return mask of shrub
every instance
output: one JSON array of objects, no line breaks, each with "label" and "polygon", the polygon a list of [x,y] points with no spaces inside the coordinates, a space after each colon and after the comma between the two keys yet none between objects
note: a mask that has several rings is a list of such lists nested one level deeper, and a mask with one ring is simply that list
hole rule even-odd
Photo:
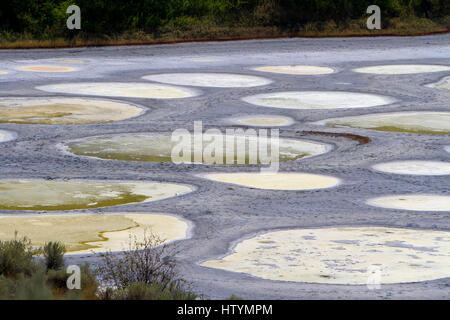
[{"label": "shrub", "polygon": [[165,287],[159,284],[150,284],[141,282],[137,282],[131,284],[124,288],[120,288],[115,290],[110,290],[102,297],[106,300],[194,300],[198,297],[195,294],[185,290],[184,288],[174,285],[169,286]]},{"label": "shrub", "polygon": [[63,268],[64,266],[64,255],[66,251],[66,249],[63,243],[59,242],[49,242],[44,245],[43,249],[43,253],[47,270],[59,270]]},{"label": "shrub", "polygon": [[175,270],[176,264],[174,257],[177,251],[175,244],[167,244],[155,234],[145,234],[143,241],[138,241],[136,237],[130,237],[129,248],[119,255],[108,252],[102,256],[102,262],[98,268],[98,273],[105,285],[115,287],[116,291],[108,288],[103,295],[103,299],[150,299],[154,300],[163,299],[195,299],[196,296],[187,289],[186,282],[179,276]]},{"label": "shrub", "polygon": [[23,274],[29,276],[36,270],[36,265],[33,260],[33,255],[37,252],[32,248],[30,240],[25,237],[24,238],[5,241],[0,241],[0,275],[1,275],[7,278],[12,277],[17,278],[19,274]]}]

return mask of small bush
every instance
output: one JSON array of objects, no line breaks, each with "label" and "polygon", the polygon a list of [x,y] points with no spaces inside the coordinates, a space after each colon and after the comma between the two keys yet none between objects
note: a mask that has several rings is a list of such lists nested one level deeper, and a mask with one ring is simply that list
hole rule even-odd
[{"label": "small bush", "polygon": [[174,257],[177,251],[175,244],[167,244],[155,234],[150,233],[144,235],[143,241],[138,241],[136,237],[130,237],[129,248],[121,254],[114,254],[110,252],[105,253],[102,257],[102,262],[98,268],[98,273],[105,285],[115,287],[116,291],[108,289],[104,292],[103,298],[108,299],[150,299],[154,300],[163,299],[195,299],[196,296],[187,289],[185,281],[179,276],[175,270],[176,264]]},{"label": "small bush", "polygon": [[44,245],[43,249],[43,253],[47,270],[59,270],[63,268],[64,266],[64,255],[66,251],[65,245],[60,242],[49,242]]},{"label": "small bush", "polygon": [[21,274],[29,276],[36,270],[36,266],[33,260],[33,256],[36,252],[31,245],[31,241],[25,237],[24,238],[5,241],[0,241],[0,275],[1,275],[7,278],[17,278]]}]

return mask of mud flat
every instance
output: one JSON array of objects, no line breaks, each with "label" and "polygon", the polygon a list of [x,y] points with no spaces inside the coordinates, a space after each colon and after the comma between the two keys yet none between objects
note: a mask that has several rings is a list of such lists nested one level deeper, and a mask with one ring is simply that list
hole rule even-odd
[{"label": "mud flat", "polygon": [[250,116],[246,116],[229,119],[234,123],[243,125],[259,127],[276,127],[287,126],[291,125],[295,122],[292,118],[288,117],[271,115],[254,115]]},{"label": "mud flat", "polygon": [[158,82],[176,85],[207,87],[219,87],[223,88],[244,87],[252,87],[270,84],[273,81],[261,77],[237,74],[221,73],[169,73],[165,74],[159,74],[144,76],[143,79]]},{"label": "mud flat", "polygon": [[431,176],[440,175],[450,175],[450,162],[432,161],[426,161],[413,160],[409,161],[396,161],[377,164],[373,166],[375,170],[388,173],[408,175],[427,175]]},{"label": "mud flat", "polygon": [[264,107],[280,108],[285,109],[332,109],[355,108],[363,108],[379,106],[390,104],[396,101],[394,98],[365,93],[361,93],[338,91],[289,91],[287,92],[279,92],[249,96],[242,99],[244,101],[251,104]]},{"label": "mud flat", "polygon": [[[257,146],[264,143],[271,151],[272,144],[270,138],[264,140],[256,136],[232,135],[234,150],[242,148],[245,152],[245,158],[234,153],[229,157],[232,161],[227,160],[225,138],[221,135],[203,133],[203,151],[194,149],[194,139],[191,139],[191,135],[183,135],[182,139],[172,141],[172,134],[152,134],[129,134],[91,137],[68,142],[62,146],[65,151],[76,155],[94,157],[103,159],[129,161],[170,162],[175,160],[172,156],[172,152],[182,156],[184,151],[180,147],[180,141],[186,141],[185,149],[189,149],[191,156],[187,156],[185,163],[224,164],[253,164],[262,162],[257,152],[253,153],[250,145]],[[331,145],[306,140],[288,139],[279,138],[279,161],[291,161],[306,157],[322,154],[331,150]],[[214,141],[219,141],[223,147],[221,156],[207,151],[208,145]]]},{"label": "mud flat", "polygon": [[70,72],[75,71],[78,69],[71,67],[56,66],[46,65],[35,65],[33,66],[25,66],[19,67],[19,70],[23,71],[38,72],[43,72],[47,73],[56,72]]},{"label": "mud flat", "polygon": [[136,98],[161,99],[169,99],[186,98],[196,96],[200,94],[200,92],[195,90],[172,86],[158,84],[142,83],[100,82],[93,82],[85,83],[81,82],[79,83],[66,83],[62,84],[38,86],[36,89],[48,92],[86,95],[99,96],[121,97]]},{"label": "mud flat", "polygon": [[400,112],[396,113],[381,113],[347,117],[327,119],[316,122],[314,124],[330,126],[331,127],[347,127],[368,129],[381,131],[398,132],[403,132],[423,134],[450,134],[450,112]]},{"label": "mud flat", "polygon": [[16,136],[15,133],[9,131],[1,130],[0,131],[0,143],[9,141],[14,140]]},{"label": "mud flat", "polygon": [[74,180],[68,181],[44,180],[0,180],[0,210],[54,211],[97,208],[135,203],[149,202],[168,198],[188,193],[193,190],[189,186],[168,183],[150,182],[103,182]]},{"label": "mud flat", "polygon": [[402,75],[424,73],[441,72],[446,71],[450,71],[450,66],[440,65],[415,64],[414,64],[404,64],[399,65],[381,65],[377,66],[365,67],[353,69],[354,72],[363,73],[385,75]]},{"label": "mud flat", "polygon": [[400,195],[384,196],[370,199],[366,202],[368,205],[390,209],[402,210],[421,211],[444,211],[450,212],[450,196],[446,196],[426,194],[409,194],[405,195]]},{"label": "mud flat", "polygon": [[282,66],[263,66],[254,68],[253,70],[264,72],[284,74],[297,75],[316,75],[329,74],[334,72],[334,69],[327,67],[316,66],[304,65],[286,65]]},{"label": "mud flat", "polygon": [[335,187],[340,184],[340,180],[336,177],[315,174],[301,173],[280,173],[270,174],[255,172],[256,173],[243,172],[241,173],[211,173],[200,175],[200,176],[209,180],[237,185],[252,188],[274,190],[288,190],[292,191],[299,190],[311,190]]},{"label": "mud flat", "polygon": [[127,103],[104,100],[85,99],[77,98],[51,98],[21,97],[19,98],[0,98],[0,123],[37,124],[84,124],[99,123],[122,120],[138,116],[145,111],[144,109]]},{"label": "mud flat", "polygon": [[41,246],[50,241],[60,241],[64,243],[69,254],[128,250],[130,240],[142,241],[145,236],[154,235],[166,242],[183,239],[188,236],[188,223],[174,216],[159,214],[123,213],[125,214],[78,214],[74,215],[18,216],[9,217],[5,216],[0,216],[0,240],[9,240],[14,239],[16,230],[19,236],[25,236],[30,239],[33,246]]},{"label": "mud flat", "polygon": [[380,284],[414,282],[450,277],[450,232],[378,227],[343,227],[341,228],[297,229],[269,232],[241,241],[233,248],[231,253],[220,259],[203,262],[202,266],[249,274],[258,277],[271,280],[334,284],[366,285],[371,275],[378,273]]}]

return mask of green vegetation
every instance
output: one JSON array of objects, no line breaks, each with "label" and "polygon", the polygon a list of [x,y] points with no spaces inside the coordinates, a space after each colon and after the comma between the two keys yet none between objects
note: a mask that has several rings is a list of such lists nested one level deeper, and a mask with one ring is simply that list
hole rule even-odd
[{"label": "green vegetation", "polygon": [[177,252],[176,244],[166,243],[155,234],[144,235],[143,241],[138,241],[136,237],[130,237],[129,248],[120,255],[114,254],[110,252],[105,253],[102,257],[102,263],[98,268],[98,272],[105,283],[110,286],[101,295],[102,299],[137,300],[195,300],[198,296],[190,291],[185,281],[178,274],[176,270],[176,261],[173,259]]},{"label": "green vegetation", "polygon": [[[23,47],[144,43],[179,40],[258,37],[295,36],[301,35],[312,36],[391,34],[407,35],[449,30],[450,24],[450,2],[446,0],[206,0],[145,0],[125,1],[103,0],[12,0],[0,2],[0,47]],[[382,13],[382,30],[367,30],[365,25],[368,15],[365,11],[369,5],[379,5]],[[70,30],[66,29],[67,6],[77,4],[81,9],[81,30]]]},{"label": "green vegetation", "polygon": [[[142,242],[138,242],[135,238],[130,238],[129,250],[121,254],[106,253],[101,257],[102,263],[96,272],[91,271],[87,264],[80,267],[80,275],[81,285],[80,289],[68,290],[67,281],[71,274],[66,272],[64,261],[65,246],[59,242],[49,242],[40,248],[33,248],[30,241],[26,237],[18,239],[16,234],[16,239],[7,241],[0,241],[0,300],[26,300],[33,299],[46,300],[50,299],[123,300],[193,300],[199,297],[188,289],[185,281],[181,279],[175,270],[176,264],[172,257],[176,252],[175,245],[166,243],[154,235],[146,236]],[[101,290],[98,279],[102,280],[103,288]],[[42,253],[43,259],[37,256]]]}]

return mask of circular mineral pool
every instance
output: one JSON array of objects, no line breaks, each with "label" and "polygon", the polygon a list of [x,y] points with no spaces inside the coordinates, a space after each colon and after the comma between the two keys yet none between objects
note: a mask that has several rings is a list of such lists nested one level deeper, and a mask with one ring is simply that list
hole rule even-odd
[{"label": "circular mineral pool", "polygon": [[[93,157],[112,160],[160,162],[216,164],[268,164],[268,159],[273,160],[271,150],[276,150],[271,138],[267,139],[236,134],[227,136],[219,134],[203,133],[203,148],[199,148],[194,151],[194,147],[199,145],[194,135],[183,133],[173,137],[169,134],[143,134],[123,134],[103,136],[97,136],[70,141],[63,145],[63,150],[76,155]],[[331,145],[305,140],[279,138],[279,156],[272,162],[285,161],[291,161],[306,157],[322,154],[331,150]],[[266,146],[268,158],[260,156],[257,148],[262,145]],[[229,138],[230,143],[226,144]]]},{"label": "circular mineral pool", "polygon": [[396,132],[403,132],[423,134],[450,134],[450,112],[399,112],[395,113],[381,113],[347,117],[328,119],[322,120],[314,123],[317,124],[331,126],[338,126],[369,129],[381,131]]},{"label": "circular mineral pool", "polygon": [[76,71],[76,69],[71,67],[56,66],[46,65],[36,65],[32,66],[23,66],[19,68],[19,69],[23,71],[40,72],[69,72]]},{"label": "circular mineral pool", "polygon": [[372,167],[376,170],[383,172],[390,173],[406,175],[427,175],[431,176],[440,175],[450,175],[450,162],[432,161],[427,161],[411,160],[409,161],[396,161],[377,164]]},{"label": "circular mineral pool", "polygon": [[450,66],[440,65],[434,65],[412,64],[406,64],[404,65],[386,65],[366,67],[353,69],[354,72],[363,73],[375,74],[392,75],[403,75],[407,74],[428,73],[435,72],[450,71]]},{"label": "circular mineral pool", "polygon": [[385,208],[390,209],[405,210],[420,211],[446,211],[450,212],[450,196],[431,195],[423,194],[408,194],[406,195],[400,195],[384,196],[367,200],[367,204],[373,206]]},{"label": "circular mineral pool", "polygon": [[238,185],[257,189],[280,190],[287,190],[291,191],[298,190],[311,190],[335,187],[341,182],[338,178],[323,175],[303,173],[272,173],[246,172],[240,173],[210,173],[201,175],[201,177],[214,181]]},{"label": "circular mineral pool", "polygon": [[252,116],[246,116],[229,119],[234,123],[243,125],[261,127],[273,127],[288,126],[294,123],[293,119],[289,117],[280,116],[266,115],[256,115]]},{"label": "circular mineral pool", "polygon": [[191,86],[208,87],[220,87],[224,88],[241,87],[250,87],[261,86],[269,84],[272,82],[271,80],[255,76],[237,74],[221,73],[168,73],[166,74],[157,74],[145,76],[142,79],[153,81],[170,84]]},{"label": "circular mineral pool", "polygon": [[74,98],[42,98],[30,97],[22,98],[0,98],[0,123],[39,124],[82,124],[99,123],[122,120],[140,115],[143,111],[143,109],[128,103],[101,100]]},{"label": "circular mineral pool", "polygon": [[184,194],[192,191],[192,187],[170,183],[148,182],[107,182],[85,181],[29,180],[0,180],[0,210],[19,210],[52,211],[99,208],[126,204],[146,202],[154,201]]},{"label": "circular mineral pool", "polygon": [[31,242],[33,246],[39,247],[50,241],[60,241],[66,246],[66,250],[70,254],[129,250],[130,239],[138,241],[143,241],[144,237],[157,236],[161,243],[187,238],[188,225],[185,221],[173,216],[161,214],[121,213],[115,214],[95,214],[20,216],[0,216],[0,241],[11,240],[17,236],[21,237],[26,236]]},{"label": "circular mineral pool", "polygon": [[93,82],[87,83],[82,82],[78,83],[69,83],[40,86],[35,88],[48,92],[100,96],[121,97],[136,98],[165,99],[184,98],[196,96],[200,94],[198,91],[190,89],[159,84],[141,83],[137,83],[105,82]]},{"label": "circular mineral pool", "polygon": [[285,74],[298,75],[314,75],[329,74],[334,72],[333,68],[316,66],[302,65],[285,65],[283,66],[267,66],[257,67],[252,70],[273,73]]},{"label": "circular mineral pool", "polygon": [[243,98],[243,101],[257,106],[290,109],[330,109],[353,108],[361,108],[385,105],[395,102],[394,98],[371,94],[337,91],[292,91],[288,92],[279,92],[264,94],[260,94]]},{"label": "circular mineral pool", "polygon": [[15,133],[9,131],[1,130],[0,131],[0,143],[9,141],[14,140],[16,136]]},{"label": "circular mineral pool", "polygon": [[87,60],[75,59],[63,59],[59,60],[59,62],[72,64],[85,63],[86,61]]},{"label": "circular mineral pool", "polygon": [[241,241],[233,248],[231,253],[220,259],[203,262],[203,266],[235,272],[245,273],[258,277],[271,280],[313,283],[355,285],[403,283],[424,281],[450,277],[450,231],[419,230],[379,227],[339,227],[333,228],[297,229],[268,232]]}]

